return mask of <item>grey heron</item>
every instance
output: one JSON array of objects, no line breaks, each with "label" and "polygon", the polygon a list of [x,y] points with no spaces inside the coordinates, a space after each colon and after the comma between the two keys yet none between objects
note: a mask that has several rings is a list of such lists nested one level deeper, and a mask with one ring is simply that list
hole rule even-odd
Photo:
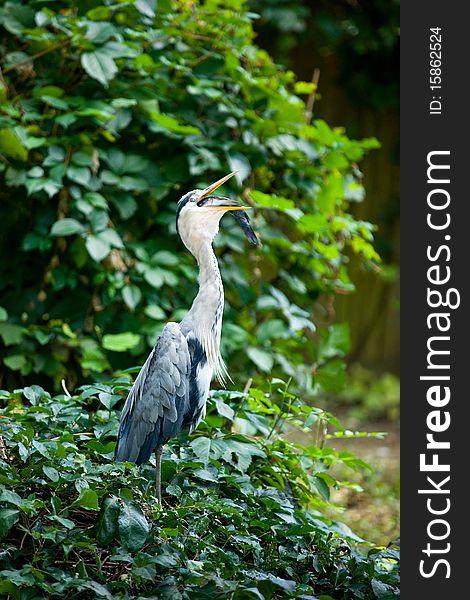
[{"label": "grey heron", "polygon": [[224,302],[224,290],[216,256],[212,247],[212,243],[219,230],[219,222],[226,212],[232,211],[250,242],[257,245],[258,240],[250,225],[245,209],[239,202],[225,197],[212,195],[215,190],[236,173],[231,173],[204,189],[191,191],[183,196],[178,203],[176,218],[177,231],[183,243],[196,259],[199,267],[199,291],[189,311],[180,323],[172,322],[167,323],[131,388],[122,412],[115,453],[115,460],[135,462],[138,466],[147,462],[154,451],[156,459],[156,498],[161,504],[161,466],[162,446],[183,430],[193,431],[205,415],[206,403],[211,382],[214,375],[223,383],[228,374],[220,352],[220,343]]}]

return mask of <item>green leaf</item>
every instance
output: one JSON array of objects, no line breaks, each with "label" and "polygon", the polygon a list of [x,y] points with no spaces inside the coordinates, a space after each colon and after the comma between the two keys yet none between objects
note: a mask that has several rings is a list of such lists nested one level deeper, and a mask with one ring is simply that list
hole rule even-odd
[{"label": "green leaf", "polygon": [[97,262],[102,261],[111,251],[111,245],[106,241],[95,235],[89,235],[86,239],[85,245],[88,252],[91,257]]},{"label": "green leaf", "polygon": [[161,287],[165,283],[164,273],[161,269],[157,268],[153,269],[149,268],[144,271],[144,277],[147,282],[153,287],[157,289]]},{"label": "green leaf", "polygon": [[165,319],[166,315],[162,308],[156,305],[147,305],[144,310],[144,314],[153,319],[160,321]]},{"label": "green leaf", "polygon": [[86,14],[89,19],[93,21],[103,21],[108,19],[111,13],[111,9],[106,6],[99,6],[90,10]]},{"label": "green leaf", "polygon": [[255,203],[259,206],[269,208],[280,210],[284,210],[293,209],[295,206],[293,201],[283,197],[273,195],[269,195],[259,191],[250,191],[250,195]]},{"label": "green leaf", "polygon": [[316,84],[311,82],[297,81],[294,88],[295,89],[295,93],[300,95],[305,94],[311,94],[316,88]]},{"label": "green leaf", "polygon": [[24,504],[24,500],[15,492],[4,488],[0,490],[0,502],[6,502],[15,506],[20,507]]},{"label": "green leaf", "polygon": [[[124,246],[123,241],[115,229],[108,228],[98,234],[99,238],[112,246],[116,248],[123,248]],[[106,219],[107,222],[107,216]]]},{"label": "green leaf", "polygon": [[90,204],[94,207],[106,210],[108,209],[108,205],[107,201],[104,196],[99,193],[95,192],[89,192],[84,195],[83,200]]},{"label": "green leaf", "polygon": [[18,509],[2,508],[0,511],[0,539],[3,539],[15,523],[18,522],[20,513]]},{"label": "green leaf", "polygon": [[51,518],[51,519],[58,522],[59,523],[64,527],[69,530],[72,530],[76,528],[76,523],[73,521],[64,517],[57,515],[53,515],[49,517]]},{"label": "green leaf", "polygon": [[330,498],[330,490],[328,485],[325,480],[321,477],[321,474],[317,475],[319,476],[315,476],[315,484],[319,492],[323,498],[324,500],[328,502]]},{"label": "green leaf", "polygon": [[118,70],[116,64],[106,51],[100,50],[95,50],[97,51],[83,53],[81,56],[81,64],[89,76],[103,84],[107,88],[109,81],[113,79]]},{"label": "green leaf", "polygon": [[138,287],[134,285],[128,285],[123,288],[122,293],[123,298],[128,307],[133,311],[139,303],[142,297],[142,293]]},{"label": "green leaf", "polygon": [[148,523],[139,506],[133,501],[123,502],[118,519],[119,534],[122,544],[132,552],[139,550],[145,544],[150,528]]},{"label": "green leaf", "polygon": [[79,496],[73,503],[74,506],[79,506],[88,510],[99,511],[98,496],[95,490],[89,488],[85,488],[80,492]]},{"label": "green leaf", "polygon": [[51,228],[50,235],[63,237],[84,232],[85,228],[80,222],[75,219],[71,218],[65,218],[55,222]]},{"label": "green leaf", "polygon": [[140,342],[141,336],[137,334],[130,332],[124,332],[126,333],[112,334],[107,334],[103,336],[103,347],[107,350],[118,352],[123,352],[129,350],[133,348]]},{"label": "green leaf", "polygon": [[112,197],[112,201],[116,207],[120,216],[124,221],[132,217],[138,209],[138,205],[134,198],[129,194],[124,194],[116,194]]},{"label": "green leaf", "polygon": [[251,166],[247,158],[243,155],[239,153],[233,153],[228,155],[228,161],[231,172],[235,171],[235,179],[240,186],[249,176],[251,172]]},{"label": "green leaf", "polygon": [[28,158],[28,149],[25,147],[14,130],[2,128],[0,131],[0,155],[4,155],[4,156],[25,162]]},{"label": "green leaf", "polygon": [[188,125],[183,125],[178,122],[178,120],[168,115],[160,114],[152,111],[151,116],[152,121],[153,129],[163,131],[167,130],[176,134],[185,135],[197,135],[201,133],[200,129],[196,127]]},{"label": "green leaf", "polygon": [[86,580],[82,583],[81,587],[92,591],[96,596],[104,598],[107,600],[112,600],[116,597],[113,596],[105,585],[101,584],[96,581],[90,580]]},{"label": "green leaf", "polygon": [[135,5],[138,10],[144,15],[150,18],[155,17],[155,12],[157,0],[136,0]]},{"label": "green leaf", "polygon": [[[246,471],[250,465],[254,456],[265,457],[265,453],[255,444],[242,441],[233,437],[225,437],[212,440],[211,445],[211,457],[217,459],[222,458],[229,463],[233,465],[242,472]],[[233,460],[233,454],[236,458],[236,461]]]},{"label": "green leaf", "polygon": [[257,367],[259,369],[265,372],[270,372],[273,366],[274,362],[272,355],[268,352],[264,350],[254,347],[249,347],[247,350],[247,355]]},{"label": "green leaf", "polygon": [[26,366],[27,362],[26,357],[22,354],[14,354],[16,355],[11,355],[4,358],[3,361],[6,366],[13,370],[20,370]]},{"label": "green leaf", "polygon": [[208,481],[212,482],[217,483],[218,481],[216,474],[212,472],[207,469],[195,469],[194,472],[194,476],[204,481]]},{"label": "green leaf", "polygon": [[59,472],[54,468],[50,466],[44,465],[43,467],[43,471],[46,476],[52,481],[54,482],[58,482],[60,478]]},{"label": "green leaf", "polygon": [[325,391],[340,392],[344,388],[345,382],[345,377],[346,365],[342,360],[336,359],[338,360],[332,360],[317,369],[316,375],[316,379]]},{"label": "green leaf", "polygon": [[97,524],[97,540],[103,545],[109,545],[117,536],[119,531],[118,524],[118,519],[120,511],[120,507],[118,498],[114,496],[104,498],[102,509],[101,509]]},{"label": "green leaf", "polygon": [[152,256],[151,261],[164,266],[176,266],[179,261],[178,257],[174,253],[164,250],[162,250],[157,252]]},{"label": "green leaf", "polygon": [[322,332],[322,337],[319,350],[319,355],[322,361],[335,356],[343,356],[349,352],[350,346],[350,342],[349,327],[347,323],[338,323],[330,326],[326,332]]},{"label": "green leaf", "polygon": [[37,405],[42,398],[50,398],[50,394],[44,390],[41,386],[35,385],[24,387],[23,392],[24,396],[29,400],[32,405]]},{"label": "green leaf", "polygon": [[326,217],[322,214],[309,214],[307,215],[303,215],[300,220],[301,229],[308,232],[315,233],[323,233],[328,226],[328,222]]},{"label": "green leaf", "polygon": [[0,306],[0,322],[5,321],[6,321],[8,317],[8,313],[7,313],[6,309]]},{"label": "green leaf", "polygon": [[21,343],[25,330],[23,327],[4,321],[0,323],[0,335],[3,340],[5,345],[13,345]]},{"label": "green leaf", "polygon": [[89,186],[91,179],[91,172],[89,168],[80,166],[71,166],[67,168],[66,173],[68,178],[77,183],[85,187]]},{"label": "green leaf", "polygon": [[235,411],[228,405],[220,399],[216,399],[216,401],[215,401],[218,414],[225,417],[230,420],[233,420],[235,415]]},{"label": "green leaf", "polygon": [[287,328],[284,322],[279,319],[271,319],[263,323],[258,327],[256,336],[258,341],[263,342],[273,339],[285,337]]},{"label": "green leaf", "polygon": [[196,456],[206,465],[209,459],[209,454],[211,446],[211,441],[208,437],[201,436],[191,440],[190,444]]}]

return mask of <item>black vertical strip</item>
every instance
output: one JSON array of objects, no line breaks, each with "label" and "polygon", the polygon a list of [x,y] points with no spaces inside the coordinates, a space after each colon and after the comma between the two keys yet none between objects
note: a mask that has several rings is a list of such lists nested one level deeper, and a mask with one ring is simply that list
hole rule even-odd
[{"label": "black vertical strip", "polygon": [[[470,372],[468,341],[470,334],[469,312],[470,202],[469,100],[467,93],[470,29],[470,5],[466,2],[429,0],[425,2],[402,2],[401,17],[401,150],[402,294],[401,298],[402,334],[402,594],[403,600],[470,597],[467,580],[470,573],[466,547],[470,532],[468,509],[470,502],[468,459],[470,440],[470,401],[467,382]],[[429,161],[451,169],[431,169],[428,182],[427,172]],[[441,88],[431,89],[431,85],[438,85],[439,76]],[[436,350],[450,353],[432,354]],[[420,454],[424,457],[420,469]]]}]

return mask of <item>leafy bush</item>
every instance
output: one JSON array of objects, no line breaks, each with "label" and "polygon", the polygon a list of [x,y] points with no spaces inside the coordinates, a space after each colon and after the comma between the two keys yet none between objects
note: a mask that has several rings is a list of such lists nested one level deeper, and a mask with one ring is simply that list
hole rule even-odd
[{"label": "leafy bush", "polygon": [[[332,486],[350,484],[336,481],[327,469],[336,462],[356,469],[366,466],[352,455],[325,447],[322,435],[325,422],[340,435],[349,435],[332,415],[306,404],[310,394],[342,388],[349,339],[346,324],[329,325],[329,313],[318,304],[318,296],[351,291],[345,250],[359,254],[365,266],[378,259],[372,245],[373,225],[353,219],[348,206],[364,197],[358,163],[366,151],[377,146],[375,139],[355,141],[320,120],[310,123],[301,96],[312,93],[312,86],[279,69],[253,42],[252,17],[241,0],[177,2],[162,0],[95,1],[26,0],[1,3],[0,144],[0,254],[9,258],[0,262],[2,386],[14,392],[1,392],[0,439],[0,593],[24,600],[40,597],[169,598],[260,598],[381,599],[397,597],[397,549],[372,548],[366,557],[355,545],[360,542],[347,528],[322,516]],[[227,299],[222,351],[240,388],[253,377],[256,385],[246,393],[215,392],[206,422],[193,436],[172,441],[163,459],[164,496],[163,508],[155,504],[152,468],[112,462],[120,401],[129,388],[127,376],[107,383],[108,376],[144,359],[168,319],[178,320],[197,290],[195,263],[181,247],[175,232],[175,203],[183,193],[217,179],[230,169],[239,171],[230,191],[253,205],[253,223],[264,244],[259,252],[246,254],[241,232],[227,219],[217,240]],[[294,426],[318,432],[310,446],[297,446],[285,434]],[[71,390],[88,380],[78,396],[50,395],[41,388],[57,389],[63,377]],[[267,374],[291,378],[294,389],[303,391],[302,402],[277,379],[265,394]]]},{"label": "leafy bush", "polygon": [[231,168],[240,171],[230,190],[252,205],[254,226],[264,243],[261,251],[245,253],[242,235],[226,216],[218,242],[227,297],[223,350],[236,382],[263,372],[292,377],[305,389],[339,389],[348,345],[346,327],[328,328],[323,309],[317,312],[317,332],[312,320],[318,295],[351,291],[345,249],[358,253],[365,263],[378,259],[371,244],[373,226],[350,216],[349,205],[362,199],[364,192],[357,164],[368,149],[378,146],[374,139],[354,141],[322,121],[306,122],[305,103],[297,96],[311,93],[313,84],[296,82],[292,73],[280,70],[253,42],[252,17],[240,0],[181,2],[143,0],[120,2],[88,0],[84,2],[32,0],[2,3],[0,10],[2,76],[0,80],[0,187],[1,193],[0,254],[9,258],[0,263],[0,333],[3,387],[23,386],[28,381],[57,387],[64,376],[71,388],[86,378],[91,381],[143,360],[167,319],[177,319],[197,290],[194,263],[177,239],[174,223],[175,203],[184,192],[215,180]]},{"label": "leafy bush", "polygon": [[351,455],[318,444],[301,448],[281,435],[285,426],[316,430],[319,423],[327,424],[341,435],[342,427],[329,413],[302,404],[281,381],[275,381],[269,394],[253,388],[246,394],[214,393],[205,425],[188,439],[174,441],[167,449],[163,461],[164,498],[162,508],[154,500],[154,470],[149,464],[141,470],[129,463],[114,463],[112,459],[121,395],[129,389],[127,377],[110,382],[84,386],[79,397],[51,396],[37,385],[11,392],[0,392],[1,399],[7,406],[0,416],[1,451],[0,470],[0,594],[17,599],[46,598],[250,598],[262,600],[271,598],[352,599],[398,598],[398,548],[370,548],[367,555],[357,549],[358,538],[344,526],[320,515],[329,502],[329,487],[349,484],[336,481],[327,471],[334,463],[362,470],[366,465]]}]

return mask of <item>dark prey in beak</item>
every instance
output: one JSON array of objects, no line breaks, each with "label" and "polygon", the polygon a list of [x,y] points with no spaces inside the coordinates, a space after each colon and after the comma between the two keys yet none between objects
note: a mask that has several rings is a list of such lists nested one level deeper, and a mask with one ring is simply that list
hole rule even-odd
[{"label": "dark prey in beak", "polygon": [[257,247],[260,243],[250,224],[249,217],[245,211],[237,211],[232,213],[232,215],[239,224],[244,232],[248,240]]},{"label": "dark prey in beak", "polygon": [[228,198],[220,196],[209,196],[206,200],[211,203],[211,206],[215,208],[224,208],[232,213],[232,215],[239,224],[248,240],[257,247],[260,243],[250,224],[249,218],[247,214],[243,209],[244,208],[238,201]]}]

